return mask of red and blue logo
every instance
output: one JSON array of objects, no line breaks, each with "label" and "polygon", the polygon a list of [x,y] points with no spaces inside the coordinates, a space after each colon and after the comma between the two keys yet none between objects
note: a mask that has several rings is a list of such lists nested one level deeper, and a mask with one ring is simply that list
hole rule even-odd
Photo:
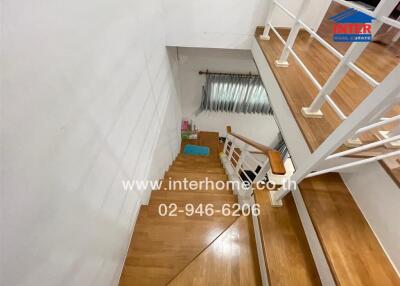
[{"label": "red and blue logo", "polygon": [[371,27],[372,29],[371,23],[375,18],[354,9],[350,8],[330,18],[331,21],[332,19],[335,23],[333,29],[334,34],[333,39],[336,42],[369,42],[372,40]]}]

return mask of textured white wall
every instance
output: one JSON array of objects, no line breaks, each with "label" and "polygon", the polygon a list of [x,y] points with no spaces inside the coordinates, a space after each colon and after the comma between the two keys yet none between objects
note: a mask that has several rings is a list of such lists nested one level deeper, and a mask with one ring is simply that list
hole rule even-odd
[{"label": "textured white wall", "polygon": [[200,106],[202,95],[202,87],[205,82],[205,76],[198,73],[199,71],[208,69],[215,72],[252,73],[256,74],[257,70],[250,51],[236,50],[218,49],[178,48],[179,60],[179,74],[180,92],[183,117],[192,120],[200,130],[219,132],[221,136],[225,136],[226,132],[226,126],[231,125],[234,131],[266,145],[273,145],[276,141],[279,130],[272,116],[262,115],[228,113],[222,112],[204,112],[196,116],[196,112]]},{"label": "textured white wall", "polygon": [[341,175],[344,181],[375,234],[398,273],[400,273],[400,225],[399,221],[400,207],[400,189],[380,165],[379,163],[371,163],[354,169],[350,172],[342,173]]},{"label": "textured white wall", "polygon": [[[164,0],[164,4],[167,17],[167,45],[172,46],[214,48],[239,49],[251,49],[252,41],[257,26],[264,26],[266,20],[267,6],[269,0],[205,0],[199,1],[177,0]],[[309,8],[303,20],[313,28],[317,28],[331,0],[311,0]],[[293,23],[287,14],[276,7],[273,18],[273,25],[280,27],[290,27]],[[300,5],[301,1],[295,0],[280,0],[279,2],[285,5],[292,13],[296,13]]]},{"label": "textured white wall", "polygon": [[165,42],[163,15],[161,0],[136,1],[86,0],[46,0],[40,1],[6,0],[2,3],[1,98],[1,157],[0,238],[1,246],[0,285],[110,285],[117,282],[133,226],[143,195],[139,191],[125,192],[120,180],[132,178],[143,179],[156,173],[151,164],[159,142],[169,142],[171,149],[157,155],[165,162],[173,156],[179,144],[178,132],[168,135],[167,126],[179,125],[180,115],[175,86]]}]

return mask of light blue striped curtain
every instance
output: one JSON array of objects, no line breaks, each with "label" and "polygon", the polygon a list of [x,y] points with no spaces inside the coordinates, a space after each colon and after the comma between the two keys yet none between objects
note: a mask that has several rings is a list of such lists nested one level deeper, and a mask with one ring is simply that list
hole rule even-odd
[{"label": "light blue striped curtain", "polygon": [[267,114],[272,114],[272,110],[268,100],[267,94],[260,77],[258,76],[253,76],[217,74],[206,74],[206,83],[203,89],[203,96],[200,111],[219,111],[240,113]]},{"label": "light blue striped curtain", "polygon": [[281,133],[279,131],[278,138],[279,140],[276,146],[274,146],[274,149],[280,152],[281,154],[282,159],[285,161],[285,159],[289,157],[289,152],[285,142]]}]

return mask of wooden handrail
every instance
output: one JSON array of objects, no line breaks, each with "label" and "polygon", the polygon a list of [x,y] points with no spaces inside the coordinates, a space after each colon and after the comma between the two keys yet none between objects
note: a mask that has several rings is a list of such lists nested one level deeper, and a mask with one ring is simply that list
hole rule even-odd
[{"label": "wooden handrail", "polygon": [[271,168],[273,174],[279,175],[283,175],[287,173],[286,172],[282,158],[280,152],[273,149],[269,147],[256,142],[241,135],[232,132],[232,130],[231,126],[227,126],[227,133],[232,136],[251,146],[260,151],[268,157]]}]

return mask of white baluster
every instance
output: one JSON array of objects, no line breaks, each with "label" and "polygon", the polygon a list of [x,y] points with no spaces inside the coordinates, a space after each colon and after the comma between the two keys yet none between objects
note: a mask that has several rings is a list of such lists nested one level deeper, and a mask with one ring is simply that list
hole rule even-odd
[{"label": "white baluster", "polygon": [[267,16],[264,29],[263,35],[260,36],[260,38],[264,40],[268,40],[270,39],[269,35],[270,29],[270,24],[272,20],[273,10],[274,12],[275,6],[275,1],[273,0],[268,0],[267,12]]},{"label": "white baluster", "polygon": [[311,0],[303,0],[299,9],[298,13],[297,13],[295,22],[292,27],[284,48],[280,57],[275,63],[276,66],[281,67],[286,67],[289,65],[287,60],[290,53],[290,49],[292,49],[300,29],[301,25],[298,20],[302,18],[305,13],[310,1]]},{"label": "white baluster", "polygon": [[[363,42],[361,43],[353,43],[350,47],[325,84],[319,92],[317,96],[309,107],[303,107],[302,112],[303,116],[313,118],[321,118],[323,115],[321,111],[321,106],[325,103],[326,99],[326,95],[330,95],[343,78],[347,73],[349,68],[350,63],[354,63],[362,53],[369,44],[368,42]],[[373,12],[373,16],[378,19],[384,16],[387,16],[391,13],[398,3],[398,0],[382,0]],[[382,25],[382,22],[376,20],[372,27],[372,35],[373,37]]]}]

